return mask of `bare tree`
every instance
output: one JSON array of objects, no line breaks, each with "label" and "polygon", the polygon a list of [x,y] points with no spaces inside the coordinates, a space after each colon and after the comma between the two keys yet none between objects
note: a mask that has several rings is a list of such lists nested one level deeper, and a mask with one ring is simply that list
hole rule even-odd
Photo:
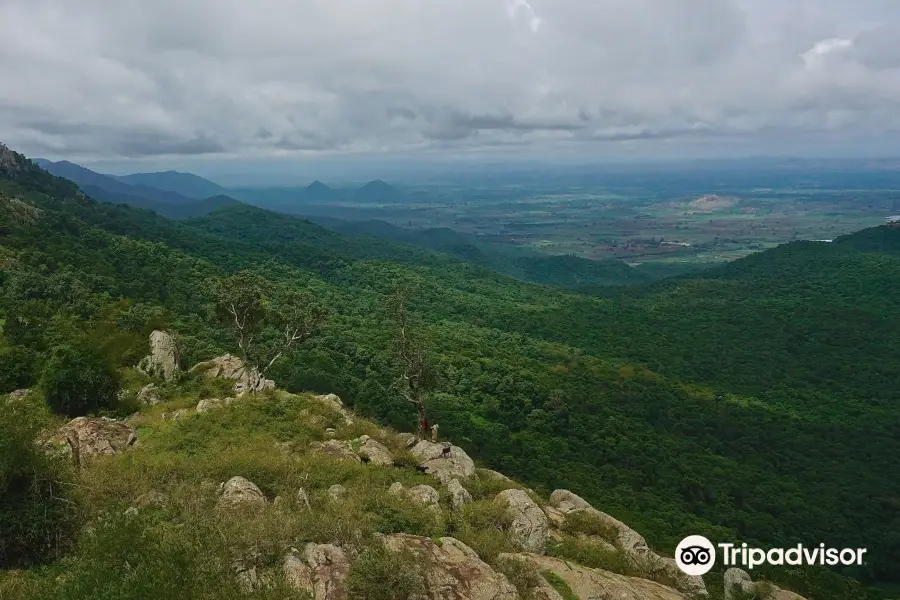
[{"label": "bare tree", "polygon": [[428,427],[425,403],[428,390],[434,384],[436,377],[428,358],[424,342],[417,334],[406,309],[408,290],[400,287],[387,301],[388,312],[394,321],[396,329],[395,348],[395,357],[398,374],[394,387],[400,395],[416,409],[418,416],[418,435],[420,439],[425,439]]},{"label": "bare tree", "polygon": [[276,362],[310,337],[320,328],[327,316],[326,310],[305,292],[273,286],[269,281],[250,271],[244,270],[232,276],[213,281],[219,317],[234,333],[248,377],[252,379],[263,379],[268,371]]}]

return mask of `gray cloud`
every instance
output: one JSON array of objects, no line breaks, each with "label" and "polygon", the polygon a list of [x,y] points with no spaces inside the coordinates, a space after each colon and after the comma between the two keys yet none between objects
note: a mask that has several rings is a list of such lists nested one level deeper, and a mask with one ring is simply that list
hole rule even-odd
[{"label": "gray cloud", "polygon": [[535,151],[566,143],[594,144],[613,153],[621,142],[683,141],[696,147],[729,139],[758,148],[801,147],[804,140],[859,140],[900,130],[900,45],[900,3],[886,0],[535,0],[221,0],[79,0],[4,0],[0,5],[0,127],[0,140],[28,153],[88,160],[198,155],[254,159],[339,152],[442,151],[525,147]]}]

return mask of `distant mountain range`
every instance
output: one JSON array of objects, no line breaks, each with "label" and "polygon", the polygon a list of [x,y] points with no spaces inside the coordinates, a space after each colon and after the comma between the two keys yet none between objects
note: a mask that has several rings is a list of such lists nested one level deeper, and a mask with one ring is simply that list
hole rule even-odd
[{"label": "distant mountain range", "polygon": [[240,204],[238,200],[224,195],[224,189],[212,182],[192,174],[171,171],[162,173],[142,173],[124,176],[105,175],[67,161],[54,162],[43,159],[34,159],[35,163],[52,174],[72,181],[78,185],[85,194],[99,201],[117,204],[125,204],[154,211],[165,217],[180,219],[203,215],[222,207]]}]

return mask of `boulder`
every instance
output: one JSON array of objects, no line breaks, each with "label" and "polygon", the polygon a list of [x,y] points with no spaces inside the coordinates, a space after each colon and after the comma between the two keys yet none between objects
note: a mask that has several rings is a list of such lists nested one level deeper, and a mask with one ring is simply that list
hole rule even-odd
[{"label": "boulder", "polygon": [[539,554],[544,554],[548,537],[549,525],[547,517],[541,509],[528,495],[524,490],[510,489],[499,493],[495,498],[495,502],[506,507],[506,515],[510,520],[509,535],[524,551]]},{"label": "boulder", "polygon": [[217,398],[201,399],[197,405],[195,411],[201,414],[214,409],[223,407],[225,404],[222,399]]},{"label": "boulder", "polygon": [[202,373],[209,378],[217,378],[235,380],[234,391],[239,394],[260,392],[267,389],[274,389],[275,385],[274,381],[263,378],[256,369],[247,369],[240,358],[232,355],[227,354],[206,362],[195,365],[189,372],[194,373]]},{"label": "boulder", "polygon": [[74,450],[77,454],[77,459],[82,460],[101,455],[116,455],[133,445],[137,440],[134,427],[125,422],[103,417],[78,417],[59,429],[48,441],[55,448],[65,448],[66,453],[71,455]]},{"label": "boulder", "polygon": [[341,461],[359,462],[361,460],[349,442],[345,440],[339,440],[331,439],[323,442],[316,443],[312,445],[312,449],[317,453],[323,456],[333,459]]},{"label": "boulder", "polygon": [[151,383],[142,387],[137,396],[137,400],[143,405],[148,406],[154,406],[160,402],[160,396],[156,384]]},{"label": "boulder", "polygon": [[393,464],[393,458],[389,450],[381,443],[367,435],[365,435],[354,441],[359,444],[359,455],[368,457],[368,462],[373,465],[385,466],[389,466]]},{"label": "boulder", "polygon": [[697,596],[708,596],[702,577],[685,575],[677,566],[674,559],[660,556],[650,550],[644,538],[622,522],[607,514],[594,508],[579,496],[567,490],[555,490],[550,497],[551,506],[560,513],[567,516],[580,511],[590,515],[616,532],[615,547],[624,553],[627,558],[647,573],[649,577],[668,581],[673,580],[678,582],[676,587],[687,594]]},{"label": "boulder", "polygon": [[746,594],[762,600],[806,600],[793,592],[781,589],[767,582],[753,582],[750,575],[741,569],[737,568],[729,568],[724,575],[724,600],[736,600]]},{"label": "boulder", "polygon": [[311,592],[314,600],[344,600],[346,596],[346,580],[349,573],[350,565],[342,549],[334,545],[309,543],[305,547],[302,558],[309,570],[309,580],[304,579],[305,575],[301,570],[296,571],[295,579],[305,585],[308,580],[309,587],[300,587],[296,589],[305,590]]},{"label": "boulder", "polygon": [[301,554],[296,548],[291,548],[283,561],[283,571],[285,580],[290,587],[300,592],[305,592],[311,596],[314,592],[314,586],[312,576],[312,571],[306,563]]},{"label": "boulder", "polygon": [[329,497],[332,501],[340,501],[345,497],[346,493],[346,488],[339,484],[334,484],[328,489],[327,493]]},{"label": "boulder", "polygon": [[177,410],[173,412],[171,417],[173,421],[179,421],[190,414],[190,410],[186,408],[182,408]]},{"label": "boulder", "polygon": [[464,505],[472,503],[473,499],[471,495],[461,484],[458,479],[453,479],[447,484],[447,488],[450,495],[451,506],[453,510],[458,510]]},{"label": "boulder", "polygon": [[418,485],[405,490],[405,496],[415,502],[425,506],[437,506],[439,503],[440,497],[438,492],[433,487],[426,485]]},{"label": "boulder", "polygon": [[244,478],[236,475],[223,484],[222,483],[219,501],[219,505],[227,507],[248,506],[255,506],[257,507],[266,505],[266,499],[262,492],[255,484]]},{"label": "boulder", "polygon": [[167,381],[175,380],[179,372],[179,354],[176,342],[172,335],[167,332],[156,330],[150,334],[150,354],[142,359],[138,365],[137,370],[147,376],[161,378]]},{"label": "boulder", "polygon": [[400,482],[395,482],[388,488],[388,495],[402,495],[404,492],[404,485]]},{"label": "boulder", "polygon": [[461,447],[451,445],[449,456],[444,453],[445,445],[441,443],[436,443],[425,440],[421,440],[409,451],[421,461],[420,466],[425,467],[428,473],[436,477],[445,485],[454,479],[465,479],[475,474],[475,466],[473,461]]},{"label": "boulder", "polygon": [[423,561],[427,592],[429,600],[519,600],[519,596],[515,588],[504,575],[493,570],[490,566],[483,562],[473,550],[455,538],[445,537],[440,538],[438,543],[431,539],[407,534],[393,534],[383,538],[386,547],[393,552],[410,551]]},{"label": "boulder", "polygon": [[133,508],[141,509],[151,507],[164,507],[168,500],[166,496],[158,491],[152,490],[137,497],[133,503]]},{"label": "boulder", "polygon": [[400,433],[397,437],[401,444],[405,448],[412,448],[416,444],[418,440],[414,434],[404,432],[406,433]]},{"label": "boulder", "polygon": [[352,417],[344,406],[340,397],[333,393],[331,394],[317,395],[316,399],[327,406],[340,414],[346,424],[353,424],[353,419]]},{"label": "boulder", "polygon": [[560,577],[568,586],[577,598],[590,599],[641,600],[688,600],[689,597],[674,589],[649,580],[621,575],[597,569],[592,569],[556,558],[525,553],[512,555],[506,554],[500,555],[501,559],[522,561],[540,572],[548,571]]}]

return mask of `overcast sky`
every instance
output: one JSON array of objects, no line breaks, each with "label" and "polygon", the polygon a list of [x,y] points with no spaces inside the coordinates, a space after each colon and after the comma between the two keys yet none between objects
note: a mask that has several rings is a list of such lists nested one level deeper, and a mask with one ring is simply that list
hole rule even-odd
[{"label": "overcast sky", "polygon": [[27,154],[119,167],[225,164],[238,158],[257,165],[342,154],[394,156],[590,157],[715,156],[731,154],[900,154],[900,0],[0,0],[0,141]]}]

